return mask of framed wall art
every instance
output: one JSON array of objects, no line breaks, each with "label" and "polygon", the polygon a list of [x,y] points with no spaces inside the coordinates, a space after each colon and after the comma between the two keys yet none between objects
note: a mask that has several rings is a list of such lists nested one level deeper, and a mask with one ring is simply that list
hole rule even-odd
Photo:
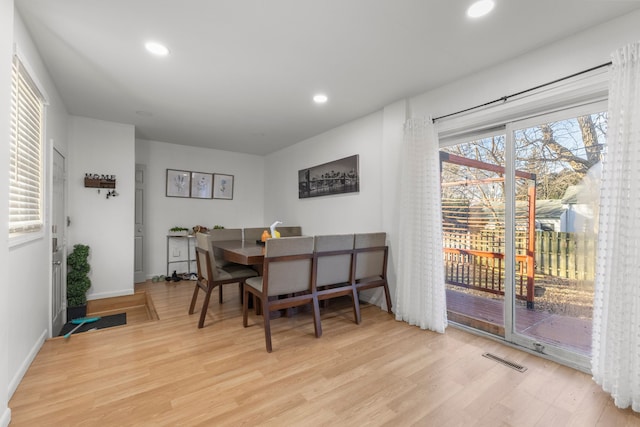
[{"label": "framed wall art", "polygon": [[298,174],[299,190],[299,199],[306,198],[355,192],[359,192],[359,155],[354,155],[345,158],[322,164],[305,169],[299,170]]},{"label": "framed wall art", "polygon": [[190,197],[191,183],[191,172],[187,171],[179,170],[167,169],[166,176],[166,197],[177,197],[188,198]]},{"label": "framed wall art", "polygon": [[234,175],[218,174],[213,174],[213,199],[226,199],[230,200],[233,199]]},{"label": "framed wall art", "polygon": [[212,199],[213,179],[213,174],[209,173],[191,172],[191,198]]}]

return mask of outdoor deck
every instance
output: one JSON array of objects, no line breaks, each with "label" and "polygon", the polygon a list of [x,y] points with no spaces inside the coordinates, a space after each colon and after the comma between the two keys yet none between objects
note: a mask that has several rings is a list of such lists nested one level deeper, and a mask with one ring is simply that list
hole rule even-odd
[{"label": "outdoor deck", "polygon": [[[516,307],[516,330],[522,334],[560,347],[586,355],[591,355],[591,341],[592,323],[590,319],[583,319],[560,315],[547,312],[528,309],[518,303]],[[449,320],[478,328],[494,334],[504,336],[504,300],[487,298],[447,289],[447,303]]]}]

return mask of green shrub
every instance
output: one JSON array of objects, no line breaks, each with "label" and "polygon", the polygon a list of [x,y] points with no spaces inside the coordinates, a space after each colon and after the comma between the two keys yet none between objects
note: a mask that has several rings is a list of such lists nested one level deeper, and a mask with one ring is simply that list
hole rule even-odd
[{"label": "green shrub", "polygon": [[86,304],[86,293],[91,286],[91,282],[88,276],[90,270],[90,266],[88,262],[89,250],[89,246],[81,244],[75,244],[73,251],[67,256],[67,303],[68,307],[74,307],[81,306]]}]

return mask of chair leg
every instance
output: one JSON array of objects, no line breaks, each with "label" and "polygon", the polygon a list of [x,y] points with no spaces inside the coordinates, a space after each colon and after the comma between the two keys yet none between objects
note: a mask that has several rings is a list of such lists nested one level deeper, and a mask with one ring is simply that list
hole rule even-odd
[{"label": "chair leg", "polygon": [[253,294],[252,293],[254,308],[255,306],[255,314],[257,315],[261,315],[262,313],[262,302],[260,298],[257,295]]},{"label": "chair leg", "polygon": [[319,303],[316,295],[314,294],[312,301],[312,306],[314,321],[315,336],[318,338],[322,336],[322,330],[320,318],[320,314]]},{"label": "chair leg", "polygon": [[198,328],[203,328],[206,315],[208,308],[209,303],[212,290],[213,290],[211,285],[207,290],[206,293],[204,302],[202,308],[198,325]]},{"label": "chair leg", "polygon": [[248,310],[249,292],[246,287],[243,291],[243,327],[247,328],[248,324]]},{"label": "chair leg", "polygon": [[389,314],[392,314],[392,308],[390,294],[388,286],[389,285],[385,282],[383,286],[386,299],[387,306],[387,310]]},{"label": "chair leg", "polygon": [[356,288],[352,286],[352,293],[351,295],[354,314],[355,323],[358,324],[362,323],[361,322],[361,315],[360,310],[358,293]]},{"label": "chair leg", "polygon": [[197,300],[199,289],[199,285],[196,281],[196,283],[190,306],[189,310],[189,314],[193,314],[195,309],[195,305]]},{"label": "chair leg", "polygon": [[222,304],[223,302],[223,286],[221,285],[219,285],[219,303]]},{"label": "chair leg", "polygon": [[270,313],[268,305],[268,299],[265,294],[262,299],[262,306],[264,326],[265,338],[267,352],[271,353],[272,351],[271,331],[270,328]]},{"label": "chair leg", "polygon": [[239,287],[240,301],[242,305],[244,298],[243,293],[244,285],[245,285],[244,281],[240,281],[239,283]]}]

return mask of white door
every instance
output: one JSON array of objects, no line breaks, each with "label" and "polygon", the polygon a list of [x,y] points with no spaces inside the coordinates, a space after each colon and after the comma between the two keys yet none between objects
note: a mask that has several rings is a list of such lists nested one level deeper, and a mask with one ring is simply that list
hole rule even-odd
[{"label": "white door", "polygon": [[134,279],[135,283],[144,282],[146,278],[144,260],[144,247],[145,243],[144,236],[144,220],[145,216],[144,207],[144,193],[146,169],[145,165],[136,164],[135,179],[135,213],[134,236]]},{"label": "white door", "polygon": [[65,203],[66,199],[65,182],[65,159],[61,153],[54,149],[53,162],[53,182],[52,213],[52,228],[51,232],[52,240],[52,283],[51,306],[51,333],[53,337],[58,334],[65,322],[66,297],[65,276],[66,271],[64,264],[66,251],[65,242]]}]

